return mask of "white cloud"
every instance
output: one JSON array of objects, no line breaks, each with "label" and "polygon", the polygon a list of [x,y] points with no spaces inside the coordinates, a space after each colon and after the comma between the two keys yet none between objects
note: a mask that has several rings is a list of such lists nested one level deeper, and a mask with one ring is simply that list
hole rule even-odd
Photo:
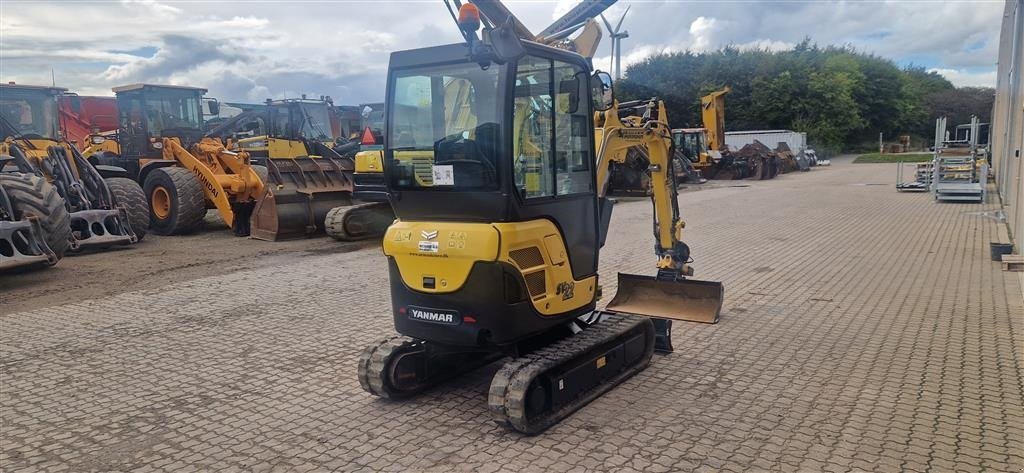
[{"label": "white cloud", "polygon": [[740,44],[734,45],[741,50],[748,50],[753,49],[773,51],[782,51],[791,50],[797,45],[792,42],[766,39],[759,39]]},{"label": "white cloud", "polygon": [[[32,2],[5,9],[0,17],[0,81],[15,80],[22,83],[50,83],[50,68],[54,68],[59,84],[84,93],[109,92],[109,88],[140,77],[157,82],[174,80],[210,88],[210,95],[229,101],[243,101],[295,92],[341,96],[356,102],[381,100],[389,51],[456,42],[461,40],[446,9],[434,1],[263,2],[192,2],[184,4],[154,0],[125,0],[121,2]],[[966,84],[984,80],[984,68],[993,68],[1002,3],[949,2],[924,5],[916,2],[726,2],[698,3],[655,0],[632,3],[622,27],[631,34],[623,43],[623,66],[665,51],[710,50],[729,45],[745,48],[787,49],[808,35],[820,44],[846,44],[901,61],[956,71]],[[577,0],[507,0],[506,5],[535,33],[577,4]],[[607,68],[608,32],[594,64]],[[606,12],[608,19],[617,21],[627,4],[621,1]],[[124,53],[142,48],[157,52],[144,57]],[[195,40],[191,45],[174,44],[174,36]],[[86,27],[82,25],[107,25],[116,18],[117,28]]]},{"label": "white cloud", "polygon": [[692,21],[689,27],[690,42],[689,49],[696,51],[704,51],[709,49],[716,43],[715,39],[716,33],[719,33],[723,26],[718,19],[701,16]]},{"label": "white cloud", "polygon": [[940,74],[956,86],[961,87],[965,86],[984,87],[995,87],[997,80],[997,75],[996,71],[991,71],[971,72],[963,69],[933,68],[928,71],[935,72]]}]

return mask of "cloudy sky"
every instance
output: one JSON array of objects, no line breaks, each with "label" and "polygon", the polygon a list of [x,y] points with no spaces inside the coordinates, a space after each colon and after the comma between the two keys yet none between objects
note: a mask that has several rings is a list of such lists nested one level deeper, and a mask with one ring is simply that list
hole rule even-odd
[{"label": "cloudy sky", "polygon": [[[57,84],[84,95],[110,95],[110,87],[137,82],[165,83],[205,87],[221,101],[260,102],[267,98],[332,95],[336,103],[347,104],[382,100],[388,52],[461,40],[441,1],[306,1],[281,2],[124,0],[116,2],[55,2],[4,0],[0,2],[0,80],[29,84],[50,84],[52,70]],[[913,1],[832,2],[820,1],[788,2],[621,0],[606,13],[610,20],[618,18],[627,5],[632,5],[622,28],[631,34],[623,43],[623,61],[629,64],[659,51],[716,49],[723,46],[788,48],[807,35],[820,44],[845,44],[892,59],[902,65],[913,63],[937,70],[957,85],[993,85],[1003,1],[943,2]],[[576,0],[540,1],[505,1],[506,5],[536,33],[575,4]],[[610,44],[604,40],[594,64],[607,70]]]}]

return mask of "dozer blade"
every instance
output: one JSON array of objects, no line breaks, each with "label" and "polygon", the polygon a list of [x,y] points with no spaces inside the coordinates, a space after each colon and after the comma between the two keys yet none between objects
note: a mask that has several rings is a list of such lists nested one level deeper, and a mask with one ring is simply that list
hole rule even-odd
[{"label": "dozer blade", "polygon": [[272,241],[309,236],[323,231],[325,217],[330,210],[336,207],[351,205],[353,185],[352,176],[354,167],[351,160],[320,157],[298,157],[294,158],[273,158],[266,161],[269,173],[269,182],[265,184],[263,194],[256,204],[251,221],[251,238]]},{"label": "dozer blade", "polygon": [[717,323],[724,299],[724,288],[720,282],[705,281],[690,279],[672,281],[660,280],[655,277],[618,273],[618,289],[615,296],[605,309],[610,311],[627,313],[665,319],[706,323]]}]

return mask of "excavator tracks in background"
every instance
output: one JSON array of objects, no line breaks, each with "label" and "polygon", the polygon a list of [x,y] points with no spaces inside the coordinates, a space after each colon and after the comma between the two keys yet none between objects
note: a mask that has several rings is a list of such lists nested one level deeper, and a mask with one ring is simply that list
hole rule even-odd
[{"label": "excavator tracks in background", "polygon": [[384,229],[394,221],[395,216],[388,202],[375,202],[334,208],[327,213],[325,220],[325,229],[328,236],[340,241],[351,241],[362,240],[381,236]]}]

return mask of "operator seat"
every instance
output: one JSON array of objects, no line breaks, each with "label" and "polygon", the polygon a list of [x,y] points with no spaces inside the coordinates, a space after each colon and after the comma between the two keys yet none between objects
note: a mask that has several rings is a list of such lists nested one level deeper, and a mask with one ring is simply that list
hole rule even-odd
[{"label": "operator seat", "polygon": [[435,165],[451,165],[453,172],[456,186],[463,188],[481,188],[493,186],[497,180],[497,174],[496,161],[498,148],[500,144],[500,126],[496,123],[486,123],[476,127],[472,134],[473,138],[464,137],[463,133],[449,135],[435,144]]}]

